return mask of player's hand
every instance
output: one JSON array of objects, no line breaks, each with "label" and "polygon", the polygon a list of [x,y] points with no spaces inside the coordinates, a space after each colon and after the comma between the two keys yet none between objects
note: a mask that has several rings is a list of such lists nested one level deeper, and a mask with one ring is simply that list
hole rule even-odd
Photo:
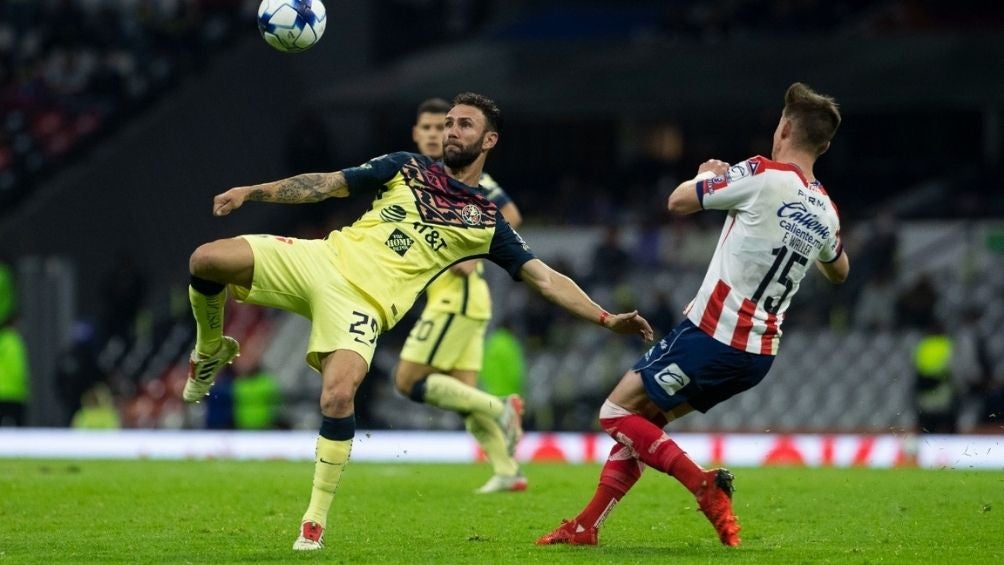
[{"label": "player's hand", "polygon": [[715,159],[710,159],[699,165],[698,174],[710,172],[716,177],[724,175],[730,166],[730,163]]},{"label": "player's hand", "polygon": [[236,187],[215,196],[213,202],[213,215],[218,217],[225,216],[242,206],[246,198],[247,192],[244,187]]},{"label": "player's hand", "polygon": [[616,314],[609,315],[604,322],[605,327],[617,333],[624,334],[636,334],[643,338],[647,343],[653,340],[653,331],[649,323],[635,311],[626,313]]}]

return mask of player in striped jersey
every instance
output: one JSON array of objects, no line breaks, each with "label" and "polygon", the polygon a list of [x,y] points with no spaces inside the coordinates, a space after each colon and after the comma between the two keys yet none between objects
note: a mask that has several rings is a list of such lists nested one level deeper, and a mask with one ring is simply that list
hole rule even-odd
[{"label": "player in striped jersey", "polygon": [[[475,437],[493,468],[494,474],[476,493],[487,493],[524,491],[528,483],[513,455],[522,433],[522,399],[516,394],[501,398],[479,390],[476,385],[482,362],[485,334],[491,315],[491,299],[481,260],[471,260],[453,264],[426,286],[427,304],[420,318],[413,327],[401,352],[399,362],[394,372],[395,385],[400,393],[415,401],[459,413],[464,417],[465,428]],[[442,159],[444,147],[444,125],[450,105],[445,99],[433,98],[419,105],[412,137],[422,155],[437,160]],[[493,203],[512,228],[517,228],[522,220],[519,210],[502,188],[486,173],[482,173],[478,188]]]},{"label": "player in striped jersey", "polygon": [[729,211],[705,278],[694,301],[686,308],[687,319],[648,351],[621,379],[600,410],[599,423],[617,442],[608,457],[593,499],[575,519],[566,522],[536,542],[596,545],[601,522],[638,479],[645,464],[674,477],[695,495],[700,509],[711,522],[724,545],[739,545],[739,526],[731,506],[733,475],[724,469],[704,470],[696,464],[661,429],[669,422],[696,409],[702,412],[763,380],[777,352],[785,312],[810,266],[815,264],[831,282],[842,283],[848,275],[849,263],[840,241],[840,227],[836,209],[812,171],[816,159],[827,150],[841,119],[835,100],[815,92],[802,83],[794,83],[786,92],[784,109],[773,138],[772,159],[756,156],[735,165],[712,159],[700,165],[697,177],[678,186],[668,199],[669,212],[688,215],[706,208]]}]

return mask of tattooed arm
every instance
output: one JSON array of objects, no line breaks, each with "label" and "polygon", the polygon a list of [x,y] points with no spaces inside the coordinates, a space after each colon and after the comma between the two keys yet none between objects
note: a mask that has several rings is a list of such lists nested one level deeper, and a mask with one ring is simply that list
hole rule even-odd
[{"label": "tattooed arm", "polygon": [[243,205],[244,201],[257,201],[293,204],[318,202],[331,197],[346,197],[349,193],[345,175],[340,171],[331,173],[308,173],[272,182],[249,186],[236,187],[214,197],[213,212],[214,216],[225,216]]}]

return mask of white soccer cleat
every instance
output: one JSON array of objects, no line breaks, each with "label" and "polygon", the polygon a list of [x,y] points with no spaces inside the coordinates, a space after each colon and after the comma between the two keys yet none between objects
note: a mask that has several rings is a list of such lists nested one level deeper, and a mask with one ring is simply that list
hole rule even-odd
[{"label": "white soccer cleat", "polygon": [[526,490],[528,486],[528,481],[526,477],[521,474],[510,476],[499,475],[495,474],[484,485],[475,491],[478,494],[486,494],[504,492],[521,492]]},{"label": "white soccer cleat", "polygon": [[301,524],[299,536],[293,545],[292,549],[296,551],[310,551],[322,549],[324,546],[324,538],[323,540],[324,527],[317,523],[312,521],[306,521]]},{"label": "white soccer cleat", "polygon": [[500,427],[505,437],[507,451],[510,457],[514,456],[517,446],[523,435],[522,418],[524,410],[523,401],[519,395],[512,394],[503,399],[505,405],[502,413],[496,421]]},{"label": "white soccer cleat", "polygon": [[207,395],[219,372],[224,366],[231,363],[239,354],[239,344],[236,339],[228,336],[223,336],[219,349],[211,355],[200,355],[194,349],[191,355],[188,376],[183,392],[183,398],[185,402],[192,403],[198,402]]}]

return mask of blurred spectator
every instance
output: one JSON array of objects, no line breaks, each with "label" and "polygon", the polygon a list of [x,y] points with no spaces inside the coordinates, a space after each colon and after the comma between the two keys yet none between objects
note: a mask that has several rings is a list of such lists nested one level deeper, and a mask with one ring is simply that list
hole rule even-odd
[{"label": "blurred spectator", "polygon": [[930,275],[926,273],[921,275],[909,289],[898,297],[896,304],[896,320],[899,327],[922,329],[931,327],[937,324],[935,310],[939,297]]},{"label": "blurred spectator", "polygon": [[226,367],[219,374],[211,392],[201,403],[206,405],[205,428],[215,430],[224,430],[235,429],[236,425],[235,418],[235,406],[233,392],[233,387],[235,379],[234,368]]},{"label": "blurred spectator", "polygon": [[988,418],[994,412],[993,407],[989,406],[994,390],[993,370],[986,341],[979,328],[982,310],[976,306],[963,309],[959,327],[953,331],[952,371],[961,388],[959,429],[965,433],[973,432],[981,424],[993,422],[998,417]]},{"label": "blurred spectator", "polygon": [[15,312],[17,304],[17,297],[13,271],[4,260],[0,256],[0,326],[6,324],[13,316]]},{"label": "blurred spectator", "polygon": [[279,427],[278,412],[281,402],[280,390],[275,375],[259,367],[251,371],[243,374],[237,375],[232,384],[233,416],[236,429],[253,430],[260,430],[273,429]]},{"label": "blurred spectator", "polygon": [[55,381],[56,395],[62,405],[62,425],[70,424],[72,416],[81,409],[83,395],[97,383],[103,381],[105,377],[98,364],[94,331],[92,326],[85,322],[76,322],[72,329],[72,342],[69,348],[60,354],[57,360]]},{"label": "blurred spectator", "polygon": [[19,426],[26,426],[26,408],[30,393],[29,381],[30,377],[27,350],[24,340],[14,325],[17,311],[17,292],[12,269],[0,258],[0,426],[8,424]]},{"label": "blurred spectator", "polygon": [[890,330],[896,322],[896,310],[897,298],[892,267],[877,270],[873,278],[866,281],[854,307],[854,320],[858,327],[870,331]]},{"label": "blurred spectator", "polygon": [[591,279],[594,284],[610,284],[618,282],[627,275],[632,266],[630,254],[623,247],[620,240],[620,229],[615,225],[609,225],[605,229],[603,239],[593,252],[592,270]]},{"label": "blurred spectator", "polygon": [[29,397],[29,382],[30,374],[26,347],[23,339],[12,323],[5,323],[0,326],[0,426],[10,424],[16,426],[26,426],[26,408]]},{"label": "blurred spectator", "polygon": [[952,367],[953,341],[940,325],[935,323],[928,327],[926,334],[918,343],[914,352],[914,359],[916,375],[915,386],[915,401],[918,432],[936,434],[955,433],[957,428],[958,404],[957,391],[953,380]]},{"label": "blurred spectator", "polygon": [[135,335],[135,325],[138,314],[143,306],[147,286],[146,277],[138,267],[132,255],[121,250],[116,256],[112,268],[105,276],[101,287],[102,309],[101,329],[103,339],[108,340],[118,339],[127,344],[131,343]]},{"label": "blurred spectator", "polygon": [[668,293],[661,290],[656,292],[655,300],[655,304],[643,312],[655,331],[655,340],[666,335],[678,324],[681,316],[679,312],[673,304]]},{"label": "blurred spectator", "polygon": [[524,381],[526,368],[524,351],[518,339],[513,333],[507,319],[503,321],[488,337],[485,344],[483,367],[479,377],[483,390],[491,394],[502,397],[512,394],[523,394]]},{"label": "blurred spectator", "polygon": [[96,383],[83,394],[81,402],[81,408],[72,416],[72,427],[78,429],[119,429],[121,425],[119,414],[113,399],[111,391],[105,383]]}]

